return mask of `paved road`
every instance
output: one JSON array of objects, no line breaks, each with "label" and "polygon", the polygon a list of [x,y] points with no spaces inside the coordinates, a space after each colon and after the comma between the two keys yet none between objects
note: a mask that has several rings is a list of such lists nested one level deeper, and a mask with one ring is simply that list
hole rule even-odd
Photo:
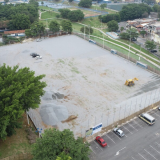
[{"label": "paved road", "polygon": [[104,140],[106,141],[108,145],[106,148],[102,148],[98,143],[94,141],[90,143],[92,152],[90,158],[92,160],[160,160],[160,124],[159,126],[160,120],[160,112],[156,109],[151,111],[150,110],[149,114],[156,118],[156,123],[152,126],[147,125],[147,124],[140,119],[136,118],[120,127],[124,132],[125,133],[125,137],[121,138],[119,137],[114,133],[112,131],[103,136]]}]

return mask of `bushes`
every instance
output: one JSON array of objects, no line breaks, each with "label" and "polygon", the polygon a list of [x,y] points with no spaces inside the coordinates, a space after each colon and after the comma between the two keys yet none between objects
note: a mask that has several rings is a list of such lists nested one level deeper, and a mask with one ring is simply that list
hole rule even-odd
[{"label": "bushes", "polygon": [[116,14],[108,14],[102,17],[103,16],[99,16],[99,20],[101,18],[103,23],[107,23],[112,20],[114,20],[118,22],[122,21],[121,20],[120,16],[117,12]]},{"label": "bushes", "polygon": [[71,11],[68,9],[59,9],[60,14],[61,12],[61,17],[66,19],[70,19],[68,20],[75,22],[80,21],[84,19],[84,15],[82,11],[80,10],[75,10]]}]

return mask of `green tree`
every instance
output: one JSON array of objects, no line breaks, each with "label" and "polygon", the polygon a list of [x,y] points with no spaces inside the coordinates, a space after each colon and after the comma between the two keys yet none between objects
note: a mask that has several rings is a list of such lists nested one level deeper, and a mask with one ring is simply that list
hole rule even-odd
[{"label": "green tree", "polygon": [[32,36],[37,36],[41,37],[41,34],[44,34],[45,28],[45,26],[42,22],[36,21],[32,24],[31,25],[30,27]]},{"label": "green tree", "polygon": [[57,21],[51,21],[49,25],[50,32],[51,31],[54,33],[58,32],[60,30],[60,26],[58,22],[57,24]]},{"label": "green tree", "polygon": [[140,32],[140,33],[143,37],[144,39],[144,36],[147,32],[143,30],[141,31]]},{"label": "green tree", "polygon": [[153,10],[152,9],[149,5],[142,3],[140,4],[130,4],[123,6],[121,12],[120,10],[120,14],[121,20],[130,20],[138,18],[141,18],[143,13],[146,12],[149,14],[151,14],[149,13]]},{"label": "green tree", "polygon": [[46,87],[46,83],[41,81],[42,79],[45,75],[43,75],[35,76],[35,72],[31,71],[27,67],[23,68],[18,68],[18,66],[15,66],[12,68],[4,64],[4,65],[0,67],[0,107],[0,139],[4,139],[7,137],[5,136],[10,136],[15,133],[15,128],[19,127],[21,123],[17,122],[17,121],[27,109],[28,111],[30,107],[34,109],[39,107],[40,102],[40,98],[44,93],[43,88]]},{"label": "green tree", "polygon": [[33,144],[32,152],[33,158],[33,160],[44,159],[48,160],[51,159],[55,159],[60,156],[60,158],[63,151],[63,154],[67,155],[73,159],[71,160],[89,160],[89,158],[88,156],[90,152],[89,145],[86,141],[86,143],[83,143],[83,139],[79,137],[76,140],[74,137],[73,132],[72,132],[68,129],[61,131],[54,129],[49,129],[45,130],[43,135],[41,136],[44,138],[39,138],[37,139],[35,144]]},{"label": "green tree", "polygon": [[31,31],[30,29],[25,29],[25,35],[28,37],[32,36]]},{"label": "green tree", "polygon": [[78,6],[88,8],[90,8],[92,4],[92,0],[81,0],[78,4]]},{"label": "green tree", "polygon": [[118,22],[122,21],[121,20],[119,13],[115,13],[117,14],[108,14],[102,17],[102,21],[103,23],[107,23],[112,20],[114,20]]},{"label": "green tree", "polygon": [[62,152],[59,156],[57,156],[56,160],[71,160],[72,158],[68,155],[64,153],[66,152]]},{"label": "green tree", "polygon": [[68,15],[71,11],[68,9],[67,9],[63,8],[65,9],[61,9],[57,10],[60,12],[62,18],[63,18],[67,19],[68,17]]},{"label": "green tree", "polygon": [[43,7],[44,2],[42,1],[41,3]]},{"label": "green tree", "polygon": [[121,32],[124,30],[124,27],[122,27],[120,28]]},{"label": "green tree", "polygon": [[109,31],[117,31],[118,29],[118,25],[117,21],[113,20],[111,22],[110,20],[107,24]]},{"label": "green tree", "polygon": [[68,20],[63,20],[61,23],[61,24],[63,31],[65,31],[69,33],[73,32],[72,31],[72,23]]},{"label": "green tree", "polygon": [[145,43],[145,46],[148,50],[152,50],[156,48],[156,43],[155,45],[154,41],[149,41],[148,39]]},{"label": "green tree", "polygon": [[139,35],[137,30],[134,28],[130,28],[132,29],[127,30],[127,32],[129,35],[131,39],[137,39],[138,35]]},{"label": "green tree", "polygon": [[101,4],[100,7],[102,9],[106,8],[107,6],[106,2],[105,4]]},{"label": "green tree", "polygon": [[85,34],[90,34],[88,33],[92,34],[93,33],[93,29],[90,27],[85,27],[87,26],[83,27],[85,26],[81,27],[80,31],[83,33],[85,32]]},{"label": "green tree", "polygon": [[84,15],[82,11],[80,10],[74,10],[70,12],[69,11],[67,18],[71,21],[75,22],[80,21],[84,19]]},{"label": "green tree", "polygon": [[126,32],[122,32],[124,33],[120,33],[119,37],[122,39],[129,40],[130,37],[128,33]]},{"label": "green tree", "polygon": [[24,14],[15,14],[17,15],[12,15],[12,20],[8,22],[10,23],[8,25],[10,30],[19,30],[28,29],[30,27],[30,23],[29,16]]}]

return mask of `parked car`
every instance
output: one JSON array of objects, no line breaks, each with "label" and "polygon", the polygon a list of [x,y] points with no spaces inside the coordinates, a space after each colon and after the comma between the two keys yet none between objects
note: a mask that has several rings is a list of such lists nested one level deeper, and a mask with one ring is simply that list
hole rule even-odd
[{"label": "parked car", "polygon": [[107,146],[107,144],[104,140],[104,139],[99,136],[97,136],[96,139],[97,142],[103,147]]},{"label": "parked car", "polygon": [[40,55],[35,57],[38,61],[38,59],[42,59],[42,56],[41,57]]},{"label": "parked car", "polygon": [[41,55],[38,54],[36,53],[31,53],[30,56],[32,56],[34,58]]},{"label": "parked car", "polygon": [[122,137],[125,135],[122,130],[121,130],[118,128],[114,128],[113,131],[115,133],[119,136]]},{"label": "parked car", "polygon": [[150,51],[153,53],[158,52],[156,51],[158,50],[154,49]]},{"label": "parked car", "polygon": [[137,39],[135,38],[131,38],[131,41],[137,41]]},{"label": "parked car", "polygon": [[158,110],[160,110],[160,107],[158,107]]}]

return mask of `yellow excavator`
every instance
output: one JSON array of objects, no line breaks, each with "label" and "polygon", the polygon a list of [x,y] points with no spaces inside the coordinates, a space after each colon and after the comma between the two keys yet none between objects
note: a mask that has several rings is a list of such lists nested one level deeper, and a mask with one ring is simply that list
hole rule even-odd
[{"label": "yellow excavator", "polygon": [[132,78],[134,79],[130,79],[126,80],[125,85],[128,86],[132,86],[136,83],[134,83],[135,80],[138,81],[138,78]]}]

